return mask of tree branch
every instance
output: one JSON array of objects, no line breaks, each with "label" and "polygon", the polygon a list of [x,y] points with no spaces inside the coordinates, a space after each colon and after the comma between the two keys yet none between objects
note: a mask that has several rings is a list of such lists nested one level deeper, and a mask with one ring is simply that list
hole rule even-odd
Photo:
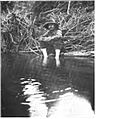
[{"label": "tree branch", "polygon": [[68,14],[69,14],[70,6],[71,1],[69,0],[68,4],[67,13]]}]

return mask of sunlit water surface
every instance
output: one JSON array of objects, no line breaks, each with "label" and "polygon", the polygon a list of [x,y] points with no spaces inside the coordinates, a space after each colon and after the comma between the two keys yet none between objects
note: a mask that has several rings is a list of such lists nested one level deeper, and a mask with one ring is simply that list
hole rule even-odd
[{"label": "sunlit water surface", "polygon": [[2,55],[2,72],[1,79],[2,77],[1,85],[2,93],[1,91],[2,96],[1,105],[2,112],[2,116],[5,117],[39,117],[40,119],[44,119],[48,118],[52,119],[59,118],[71,118],[69,119],[78,118],[85,118],[89,119],[93,118],[94,112],[94,60],[91,58],[85,58],[65,57],[61,57],[60,60],[60,66],[56,67],[56,62],[54,58],[49,58],[46,66],[43,66],[42,61],[43,59],[34,55],[25,55],[5,54],[7,55]]}]

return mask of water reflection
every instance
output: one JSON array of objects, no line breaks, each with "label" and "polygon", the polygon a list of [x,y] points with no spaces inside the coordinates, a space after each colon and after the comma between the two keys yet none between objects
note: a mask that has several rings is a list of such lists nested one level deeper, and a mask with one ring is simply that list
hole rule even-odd
[{"label": "water reflection", "polygon": [[64,93],[64,94],[59,96],[59,99],[57,103],[50,109],[51,113],[50,119],[52,119],[56,118],[56,117],[60,119],[60,118],[71,119],[75,119],[73,118],[77,119],[80,118],[93,119],[94,115],[93,111],[90,104],[86,98],[82,97],[79,95],[77,95],[72,92],[66,92],[68,93]]},{"label": "water reflection", "polygon": [[[7,117],[9,116],[14,117],[25,117],[39,117],[40,119],[53,118],[53,119],[57,117],[62,118],[68,115],[68,117],[78,116],[77,114],[82,112],[78,111],[79,109],[77,105],[81,105],[79,106],[83,108],[82,110],[86,109],[84,113],[87,115],[92,115],[91,104],[94,111],[94,69],[93,62],[92,62],[88,59],[82,59],[67,57],[60,58],[60,65],[58,68],[56,64],[56,59],[52,57],[49,57],[46,66],[43,66],[43,58],[38,56],[38,57],[31,55],[12,55],[8,54],[10,55],[4,55],[4,57],[2,57],[2,78],[1,76],[2,82],[2,116]],[[91,113],[87,114],[86,114],[87,109]],[[66,109],[64,108],[67,107]]]},{"label": "water reflection", "polygon": [[43,60],[42,64],[43,66],[47,66],[47,64],[48,64],[50,60],[54,58],[55,62],[55,64],[58,68],[60,65],[60,58],[57,57],[55,58],[51,56],[49,57],[44,57]]},{"label": "water reflection", "polygon": [[38,82],[35,82],[35,79],[27,79],[27,81],[25,81],[24,77],[22,81],[21,79],[21,83],[23,87],[23,95],[21,96],[25,97],[26,97],[26,98],[25,102],[20,103],[24,105],[29,105],[29,110],[28,108],[29,114],[29,116],[32,117],[38,117],[45,118],[47,113],[47,109],[48,109],[44,102],[46,98],[45,99],[45,95],[44,92],[39,90],[39,86],[42,84]]},{"label": "water reflection", "polygon": [[70,87],[64,89],[58,90],[54,90],[50,93],[52,94],[48,94],[43,91],[42,90],[40,86],[41,86],[41,83],[37,82],[36,79],[29,79],[21,78],[21,84],[23,88],[22,92],[23,92],[22,96],[27,98],[25,100],[25,101],[20,104],[24,105],[28,105],[29,107],[28,112],[29,110],[29,116],[32,117],[38,117],[42,119],[46,119],[46,118],[50,119],[59,118],[71,118],[69,119],[77,118],[81,118],[83,117],[87,119],[92,119],[94,115],[91,105],[87,98],[79,94],[78,90],[75,90]]}]

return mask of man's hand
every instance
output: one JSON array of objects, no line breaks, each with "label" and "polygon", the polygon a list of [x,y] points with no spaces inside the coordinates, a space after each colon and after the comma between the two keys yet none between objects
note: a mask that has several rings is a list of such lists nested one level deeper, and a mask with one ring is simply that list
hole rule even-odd
[{"label": "man's hand", "polygon": [[39,41],[49,41],[53,38],[51,37],[42,37],[42,35],[39,39]]},{"label": "man's hand", "polygon": [[50,37],[43,37],[43,41],[49,41],[53,38],[49,36]]}]

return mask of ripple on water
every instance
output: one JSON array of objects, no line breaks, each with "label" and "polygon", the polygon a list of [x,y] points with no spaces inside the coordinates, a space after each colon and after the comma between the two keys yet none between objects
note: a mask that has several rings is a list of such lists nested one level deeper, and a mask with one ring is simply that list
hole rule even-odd
[{"label": "ripple on water", "polygon": [[[91,106],[92,105],[93,108],[93,101],[94,79],[94,68],[93,63],[89,62],[91,61],[87,59],[72,58],[66,57],[60,59],[62,64],[58,67],[56,67],[55,63],[55,59],[49,59],[48,62],[47,66],[43,67],[42,64],[42,59],[32,59],[34,58],[29,55],[29,57],[25,56],[16,55],[11,57],[5,56],[5,58],[2,62],[2,99],[3,107],[2,107],[4,114],[2,115],[7,116],[15,116],[29,117],[27,116],[34,117],[39,117],[40,119],[53,118],[53,119],[59,116],[60,116],[61,119],[67,115],[69,116],[66,119],[69,117],[72,117],[73,115],[78,116],[77,114],[79,113],[78,109],[79,105],[84,111],[84,109],[88,110],[88,112],[92,113],[90,106]],[[92,99],[90,99],[85,97],[86,95]],[[86,100],[90,100],[91,104]],[[80,103],[83,102],[84,100],[84,103]]]},{"label": "ripple on water", "polygon": [[[38,117],[42,119],[46,119],[46,118],[50,119],[59,118],[68,118],[72,119],[74,116],[74,118],[81,117],[88,117],[85,119],[92,119],[94,115],[92,110],[90,102],[85,97],[78,95],[78,90],[75,90],[70,87],[65,88],[63,89],[51,91],[53,92],[51,94],[47,94],[43,91],[41,90],[40,85],[42,85],[41,83],[36,81],[36,79],[27,79],[21,78],[21,85],[23,85],[23,91],[22,89],[23,95],[21,96],[26,97],[26,100],[20,104],[24,105],[28,105],[29,107],[28,112],[29,110],[29,116],[32,117]],[[49,97],[51,98],[48,98]]]}]

